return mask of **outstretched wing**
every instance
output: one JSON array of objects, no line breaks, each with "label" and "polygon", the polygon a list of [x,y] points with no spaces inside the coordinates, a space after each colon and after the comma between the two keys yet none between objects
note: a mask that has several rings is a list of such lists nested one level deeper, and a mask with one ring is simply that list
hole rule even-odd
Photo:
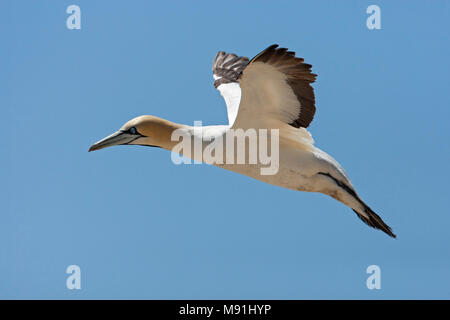
[{"label": "outstretched wing", "polygon": [[305,63],[302,58],[295,57],[295,52],[289,51],[285,48],[278,48],[278,45],[272,45],[257,55],[246,65],[238,79],[242,93],[239,110],[233,127],[277,127],[281,123],[288,124],[296,128],[307,128],[313,119],[315,112],[315,98],[311,83],[315,81],[316,75],[311,72],[311,65]]},{"label": "outstretched wing", "polygon": [[236,128],[263,127],[276,127],[282,123],[297,128],[307,128],[313,119],[316,110],[314,93],[311,83],[315,81],[316,75],[311,72],[311,65],[304,63],[303,59],[295,56],[295,52],[289,51],[285,48],[278,48],[278,45],[272,45],[257,55],[249,62],[248,58],[226,53],[221,51],[217,53],[212,66],[215,86],[220,92],[226,102],[229,121],[229,125]]},{"label": "outstretched wing", "polygon": [[225,101],[227,108],[227,112],[230,126],[232,126],[238,113],[239,104],[241,99],[241,89],[239,85],[238,79],[244,69],[250,60],[246,57],[239,57],[234,54],[228,54],[222,51],[219,51],[213,61],[212,67],[214,80],[214,86],[218,89]]}]

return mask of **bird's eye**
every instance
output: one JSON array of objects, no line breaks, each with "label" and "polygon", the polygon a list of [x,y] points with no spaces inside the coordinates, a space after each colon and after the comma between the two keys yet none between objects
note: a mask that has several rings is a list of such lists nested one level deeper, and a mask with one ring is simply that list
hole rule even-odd
[{"label": "bird's eye", "polygon": [[134,127],[132,127],[128,130],[130,134],[136,134],[137,132],[136,128]]}]

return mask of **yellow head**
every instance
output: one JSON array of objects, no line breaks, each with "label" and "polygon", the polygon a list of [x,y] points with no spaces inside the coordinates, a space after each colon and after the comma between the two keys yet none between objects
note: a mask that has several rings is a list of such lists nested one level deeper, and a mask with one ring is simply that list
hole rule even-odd
[{"label": "yellow head", "polygon": [[116,145],[142,145],[170,149],[171,145],[171,135],[174,130],[180,127],[180,125],[171,122],[154,116],[144,115],[145,116],[140,116],[133,119],[124,124],[118,131],[97,142],[90,147],[89,152]]}]

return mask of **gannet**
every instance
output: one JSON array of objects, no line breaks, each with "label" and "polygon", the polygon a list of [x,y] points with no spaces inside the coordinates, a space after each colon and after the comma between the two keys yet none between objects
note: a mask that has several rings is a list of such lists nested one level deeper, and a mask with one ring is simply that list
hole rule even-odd
[{"label": "gannet", "polygon": [[127,122],[116,132],[92,145],[88,151],[92,151],[115,145],[143,145],[172,150],[177,142],[171,138],[175,130],[181,130],[192,136],[193,141],[201,141],[201,148],[205,148],[206,142],[224,137],[229,130],[254,128],[259,129],[278,129],[279,139],[279,167],[275,175],[264,175],[260,173],[261,164],[213,164],[219,167],[239,173],[270,184],[299,191],[316,192],[328,195],[352,209],[361,220],[371,227],[381,230],[392,237],[396,237],[389,226],[361,199],[343,168],[329,155],[315,146],[311,135],[306,129],[313,119],[316,110],[314,92],[311,85],[317,77],[311,71],[311,65],[306,63],[293,52],[285,48],[279,48],[276,44],[270,46],[251,59],[220,51],[214,58],[212,68],[215,86],[225,100],[228,117],[228,125],[205,126],[199,131],[193,126],[179,124],[154,116],[146,115],[137,117]]}]

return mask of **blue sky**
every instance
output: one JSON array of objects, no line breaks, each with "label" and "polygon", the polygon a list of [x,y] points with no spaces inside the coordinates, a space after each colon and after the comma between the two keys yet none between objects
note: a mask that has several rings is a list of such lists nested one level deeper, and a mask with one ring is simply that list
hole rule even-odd
[{"label": "blue sky", "polygon": [[[449,125],[450,1],[367,1],[217,2],[83,1],[1,1],[0,99],[2,122],[0,245],[0,298],[83,299],[105,298],[166,299],[323,299],[387,299],[450,298]],[[317,146],[331,154],[344,166],[361,196],[392,226],[399,239],[395,240],[364,225],[351,210],[325,195],[296,192],[269,185],[207,165],[174,166],[167,151],[136,146],[116,147],[88,154],[90,144],[118,129],[126,121],[141,114],[152,114],[181,123],[225,124],[226,106],[212,85],[211,62],[217,51],[224,50],[251,57],[273,42],[288,47],[312,65],[319,78],[315,84],[317,113],[310,128]],[[81,290],[67,290],[65,270],[70,264],[81,267]],[[81,7],[81,30],[66,29],[66,8],[73,3]],[[373,3],[381,7],[381,30],[366,29],[366,8]],[[366,289],[366,268],[374,264],[381,267],[381,290]]]}]

